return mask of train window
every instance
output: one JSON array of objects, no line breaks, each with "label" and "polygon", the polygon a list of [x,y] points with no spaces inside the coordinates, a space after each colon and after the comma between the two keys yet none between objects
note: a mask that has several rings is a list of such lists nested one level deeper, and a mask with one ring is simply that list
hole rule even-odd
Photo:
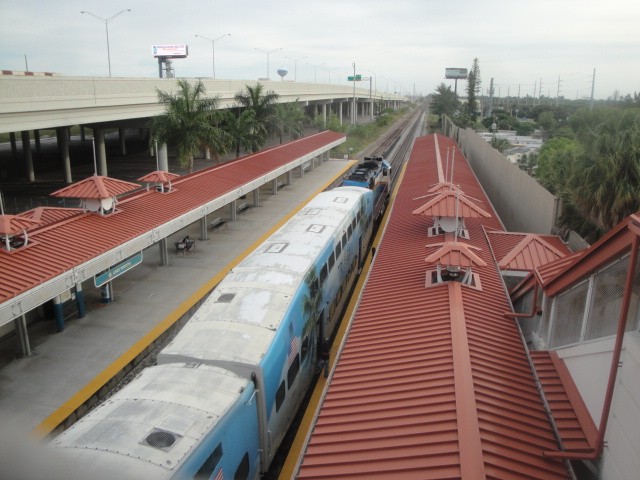
[{"label": "train window", "polygon": [[351,225],[352,229],[352,231],[355,231],[356,229],[357,224],[357,220],[358,219],[354,218]]},{"label": "train window", "polygon": [[328,260],[328,267],[329,271],[331,271],[335,263],[336,258],[335,260],[334,252],[332,252]]},{"label": "train window", "polygon": [[312,298],[315,298],[318,292],[319,288],[319,283],[317,277],[312,283],[310,287],[310,293]]},{"label": "train window", "polygon": [[289,368],[287,375],[288,388],[290,389],[297,376],[298,370],[299,372],[300,362],[300,357],[297,353],[294,359]]},{"label": "train window", "polygon": [[353,232],[353,228],[352,228],[351,224],[348,226],[347,235],[349,239],[351,237]]},{"label": "train window", "polygon": [[249,455],[247,451],[243,457],[236,471],[234,476],[234,480],[245,480],[248,478],[250,466],[249,459]]},{"label": "train window", "polygon": [[342,247],[340,243],[338,243],[335,248],[335,256],[336,260],[338,259],[341,254],[342,250]]},{"label": "train window", "polygon": [[301,348],[301,362],[304,364],[308,356],[309,346],[309,336],[307,335],[303,340]]},{"label": "train window", "polygon": [[278,412],[285,398],[285,385],[284,381],[282,381],[276,393],[276,412]]},{"label": "train window", "polygon": [[328,275],[328,268],[326,264],[321,268],[319,280],[320,280],[320,285],[323,285]]},{"label": "train window", "polygon": [[218,445],[210,455],[195,475],[194,478],[196,480],[204,480],[210,478],[223,455],[222,445],[218,443]]},{"label": "train window", "polygon": [[342,237],[342,248],[346,248],[345,247],[347,243],[347,236],[346,232],[345,232]]}]

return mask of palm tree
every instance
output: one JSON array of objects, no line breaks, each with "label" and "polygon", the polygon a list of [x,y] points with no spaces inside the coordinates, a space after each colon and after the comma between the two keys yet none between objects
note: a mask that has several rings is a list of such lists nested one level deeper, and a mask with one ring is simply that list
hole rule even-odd
[{"label": "palm tree", "polygon": [[258,128],[255,117],[254,111],[249,109],[242,110],[238,109],[227,111],[224,122],[224,127],[230,137],[230,142],[231,148],[235,150],[236,158],[240,156],[241,148],[246,152],[255,151],[259,148],[256,144],[257,139],[254,133]]},{"label": "palm tree", "polygon": [[221,119],[220,113],[216,111],[219,101],[217,97],[206,97],[206,89],[200,80],[193,86],[186,80],[180,79],[178,83],[178,92],[172,93],[157,91],[159,102],[165,106],[166,110],[164,114],[153,118],[151,125],[151,140],[173,145],[177,148],[177,156],[181,166],[189,166],[189,172],[193,172],[193,156],[205,148],[209,148],[214,157],[225,152],[229,137],[219,126]]},{"label": "palm tree", "polygon": [[278,137],[281,145],[283,142],[283,138],[285,134],[289,134],[292,140],[302,137],[304,132],[304,124],[306,116],[300,104],[296,101],[295,103],[280,104],[276,105],[273,126],[274,132]]},{"label": "palm tree", "polygon": [[247,85],[243,91],[239,92],[235,95],[235,99],[238,105],[246,109],[253,110],[255,116],[256,126],[254,133],[256,140],[255,146],[252,152],[257,152],[266,141],[268,134],[274,131],[275,102],[279,96],[275,92],[271,91],[263,93],[264,86],[258,83],[253,87]]}]

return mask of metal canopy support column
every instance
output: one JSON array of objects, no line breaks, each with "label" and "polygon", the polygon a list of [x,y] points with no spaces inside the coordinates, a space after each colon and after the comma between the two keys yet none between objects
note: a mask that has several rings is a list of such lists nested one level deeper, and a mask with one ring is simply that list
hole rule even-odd
[{"label": "metal canopy support column", "polygon": [[23,159],[26,170],[26,174],[28,182],[35,182],[35,177],[33,165],[33,160],[32,156],[29,131],[21,131],[21,136],[23,152]]},{"label": "metal canopy support column", "polygon": [[120,153],[122,156],[126,155],[126,132],[124,128],[120,128],[118,129],[119,141]]},{"label": "metal canopy support column", "polygon": [[20,343],[20,347],[21,355],[25,357],[31,355],[31,351],[26,322],[26,319],[24,315],[22,315],[13,320],[15,329]]},{"label": "metal canopy support column", "polygon": [[255,207],[259,207],[260,205],[260,192],[259,188],[255,188],[253,192],[253,206]]},{"label": "metal canopy support column", "polygon": [[166,238],[162,238],[158,243],[160,256],[160,265],[163,266],[168,266],[169,264],[167,245],[167,240]]},{"label": "metal canopy support column", "polygon": [[237,200],[234,200],[229,204],[230,208],[230,217],[231,221],[236,221],[237,219]]},{"label": "metal canopy support column", "polygon": [[292,185],[293,181],[293,171],[291,170],[290,169],[287,173],[287,183],[285,184],[289,185],[287,186]]},{"label": "metal canopy support column", "polygon": [[79,318],[83,318],[86,314],[86,309],[84,299],[84,293],[82,289],[82,284],[78,282],[75,286],[76,294],[76,298],[75,300]]},{"label": "metal canopy support column", "polygon": [[96,159],[98,171],[97,173],[102,176],[108,176],[107,164],[106,159],[105,136],[104,129],[100,128],[94,128],[94,135],[96,147]]},{"label": "metal canopy support column", "polygon": [[208,239],[207,220],[207,215],[205,214],[200,220],[200,240],[206,240]]},{"label": "metal canopy support column", "polygon": [[277,195],[278,191],[278,178],[274,178],[272,182],[272,193],[273,195]]},{"label": "metal canopy support column", "polygon": [[304,176],[304,164],[305,163],[301,164],[299,168],[300,172],[300,178],[303,178]]},{"label": "metal canopy support column", "polygon": [[60,295],[53,298],[54,316],[55,324],[58,332],[63,332],[64,328],[63,304]]},{"label": "metal canopy support column", "polygon": [[68,184],[72,183],[72,177],[70,161],[69,144],[69,127],[61,127],[56,129],[56,132],[58,149],[63,166],[64,176],[64,181]]}]

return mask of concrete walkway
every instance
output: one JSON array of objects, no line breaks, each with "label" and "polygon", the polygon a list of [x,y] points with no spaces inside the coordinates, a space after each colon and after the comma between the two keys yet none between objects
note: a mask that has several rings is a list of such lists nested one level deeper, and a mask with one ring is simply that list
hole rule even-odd
[{"label": "concrete walkway", "polygon": [[145,250],[143,263],[114,280],[114,302],[101,304],[98,289],[85,289],[88,312],[84,318],[68,320],[63,333],[40,335],[34,342],[32,356],[16,360],[0,370],[0,430],[8,418],[22,429],[30,431],[38,427],[45,433],[55,427],[67,412],[75,410],[77,402],[96,391],[116,372],[124,357],[148,343],[163,330],[186,312],[231,268],[316,194],[345,172],[352,162],[335,159],[324,163],[279,191],[277,195],[261,194],[261,206],[238,216],[238,220],[214,232],[209,231],[209,240],[201,240],[198,222],[185,228],[185,233],[196,239],[196,248],[185,255],[170,252],[170,266],[160,267],[159,247],[155,246]]}]

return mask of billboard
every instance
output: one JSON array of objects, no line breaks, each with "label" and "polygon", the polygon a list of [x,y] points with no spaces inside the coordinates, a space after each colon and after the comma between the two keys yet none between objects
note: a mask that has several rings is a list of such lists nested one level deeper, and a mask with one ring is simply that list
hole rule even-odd
[{"label": "billboard", "polygon": [[467,70],[466,68],[446,68],[445,71],[445,78],[450,79],[466,79],[468,75]]},{"label": "billboard", "polygon": [[161,45],[153,45],[152,50],[154,58],[160,57],[171,58],[186,58],[188,55],[188,45],[180,44],[165,44]]}]

